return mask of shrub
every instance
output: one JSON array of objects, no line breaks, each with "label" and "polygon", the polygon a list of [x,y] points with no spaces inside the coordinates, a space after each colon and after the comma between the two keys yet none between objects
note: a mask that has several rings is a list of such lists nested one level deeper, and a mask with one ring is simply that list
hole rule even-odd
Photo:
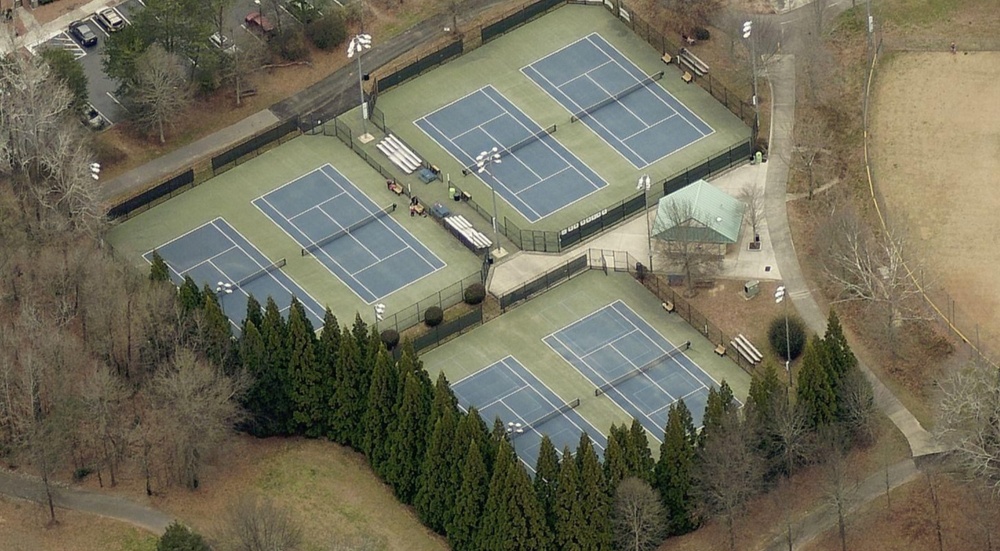
[{"label": "shrub", "polygon": [[388,350],[393,350],[398,344],[400,339],[400,335],[396,330],[392,329],[386,329],[381,332],[381,340]]},{"label": "shrub", "polygon": [[440,324],[443,320],[444,315],[442,309],[437,306],[431,306],[425,310],[424,319],[425,324],[430,327],[434,327]]},{"label": "shrub", "polygon": [[699,41],[706,41],[710,39],[710,33],[708,29],[702,27],[698,27],[694,29],[694,38]]},{"label": "shrub", "polygon": [[83,480],[90,474],[94,471],[90,467],[81,467],[74,470],[73,479],[75,482],[79,482]]},{"label": "shrub", "polygon": [[315,46],[320,49],[327,51],[333,49],[345,40],[347,33],[344,18],[341,10],[336,10],[329,13],[321,18],[311,21],[306,28],[306,34]]},{"label": "shrub", "polygon": [[464,291],[464,301],[468,304],[473,305],[480,304],[485,299],[486,291],[485,286],[480,283],[474,283],[466,288]]},{"label": "shrub", "polygon": [[304,34],[301,29],[286,26],[284,30],[278,35],[270,43],[277,53],[284,59],[290,61],[300,61],[309,58],[309,48]]},{"label": "shrub", "polygon": [[[806,340],[806,332],[804,324],[798,317],[787,317],[787,325],[788,343],[786,346],[786,329],[785,316],[780,316],[773,319],[770,324],[768,333],[769,341],[775,353],[780,357],[786,360],[795,360],[803,351]],[[790,352],[790,358],[785,357]]]}]

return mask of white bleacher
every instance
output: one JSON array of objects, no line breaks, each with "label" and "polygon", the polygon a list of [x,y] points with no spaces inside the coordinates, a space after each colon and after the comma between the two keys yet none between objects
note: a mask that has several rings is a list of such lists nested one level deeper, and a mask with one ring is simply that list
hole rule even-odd
[{"label": "white bleacher", "polygon": [[450,227],[456,232],[475,250],[489,249],[492,245],[492,241],[482,233],[475,229],[469,221],[463,215],[454,215],[444,218],[444,223]]},{"label": "white bleacher", "polygon": [[422,163],[418,157],[397,139],[391,135],[388,135],[377,143],[376,147],[384,154],[399,168],[406,174],[411,174],[422,166]]}]

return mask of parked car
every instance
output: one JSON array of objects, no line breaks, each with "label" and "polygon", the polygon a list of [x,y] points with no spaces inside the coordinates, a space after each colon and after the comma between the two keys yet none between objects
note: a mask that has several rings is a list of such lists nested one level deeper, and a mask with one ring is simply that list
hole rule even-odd
[{"label": "parked car", "polygon": [[109,8],[105,8],[98,11],[95,16],[95,21],[109,33],[118,31],[124,28],[126,25],[124,18],[115,9]]},{"label": "parked car", "polygon": [[93,29],[86,23],[82,21],[74,21],[69,26],[69,32],[72,37],[81,43],[81,45],[87,48],[95,46],[98,40],[97,36]]},{"label": "parked car", "polygon": [[266,36],[270,36],[274,31],[274,27],[272,23],[257,10],[246,15],[245,19],[245,23],[248,29],[258,32]]},{"label": "parked car", "polygon": [[236,49],[236,47],[228,37],[220,33],[217,32],[212,34],[209,38],[210,43],[215,47],[228,53],[233,53]]}]

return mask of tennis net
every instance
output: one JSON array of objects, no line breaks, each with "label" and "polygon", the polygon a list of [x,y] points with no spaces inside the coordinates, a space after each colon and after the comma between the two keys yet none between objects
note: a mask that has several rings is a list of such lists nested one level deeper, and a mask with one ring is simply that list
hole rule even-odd
[{"label": "tennis net", "polygon": [[354,223],[312,243],[301,249],[301,255],[306,256],[325,245],[345,235],[352,233],[358,229],[384,217],[396,210],[396,204],[394,203]]},{"label": "tennis net", "polygon": [[677,347],[641,366],[599,386],[595,390],[595,396],[599,396],[605,393],[607,390],[617,386],[621,383],[647,372],[654,367],[661,364],[666,360],[675,356],[689,349],[691,342],[687,341]]},{"label": "tennis net", "polygon": [[251,282],[283,267],[286,265],[286,260],[284,258],[263,267],[259,270],[250,274],[236,282],[236,287],[242,287]]},{"label": "tennis net", "polygon": [[[499,152],[502,155],[508,155],[539,140],[548,135],[555,133],[557,129],[557,125],[552,125],[535,132],[527,137],[509,146],[503,146]],[[465,176],[469,173],[473,173],[478,171],[478,166],[475,164],[466,167]]]},{"label": "tennis net", "polygon": [[[578,398],[564,404],[558,408],[540,417],[534,421],[527,424],[527,425],[523,430],[535,429],[540,426],[572,409],[576,408],[580,403],[580,399]],[[515,437],[524,433],[524,432],[514,433],[511,435]]]},{"label": "tennis net", "polygon": [[616,102],[633,93],[648,86],[652,83],[661,80],[665,72],[660,71],[643,79],[619,92],[601,100],[585,108],[571,116],[571,122],[576,122],[598,110],[612,103]]}]

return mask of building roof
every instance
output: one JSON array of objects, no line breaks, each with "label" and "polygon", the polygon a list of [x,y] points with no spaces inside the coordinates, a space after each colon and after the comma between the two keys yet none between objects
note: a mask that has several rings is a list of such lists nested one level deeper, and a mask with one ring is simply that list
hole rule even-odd
[{"label": "building roof", "polygon": [[[660,199],[652,229],[652,236],[667,241],[675,241],[684,240],[701,243],[735,243],[739,238],[745,206],[742,202],[703,180],[699,180]],[[676,216],[671,216],[672,205],[677,205],[689,218],[683,221],[673,220]]]}]

